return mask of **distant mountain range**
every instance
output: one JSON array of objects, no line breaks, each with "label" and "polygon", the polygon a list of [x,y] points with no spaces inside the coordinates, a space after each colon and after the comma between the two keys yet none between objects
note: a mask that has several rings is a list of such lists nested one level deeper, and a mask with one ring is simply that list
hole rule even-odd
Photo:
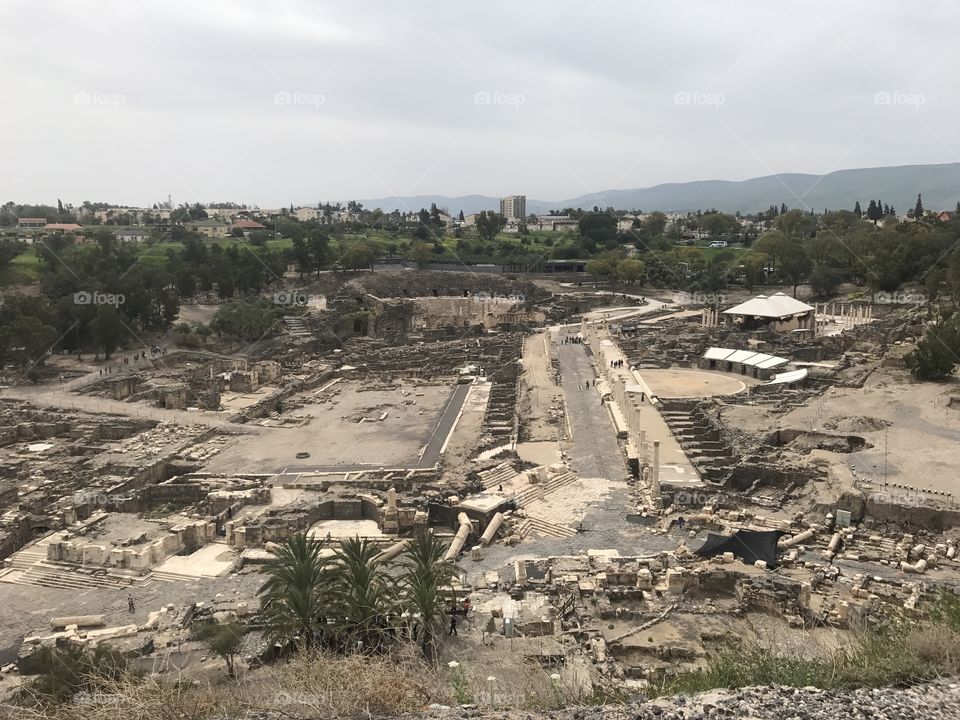
[{"label": "distant mountain range", "polygon": [[[864,210],[872,198],[893,206],[899,214],[913,208],[918,193],[922,194],[925,208],[935,210],[954,209],[960,197],[960,163],[948,163],[841,170],[822,175],[785,173],[738,181],[713,180],[662,184],[646,188],[604,191],[556,202],[527,198],[527,212],[538,214],[570,207],[586,208],[611,206],[618,210],[665,211],[684,211],[715,208],[722,211],[748,213],[766,210],[770,205],[822,209],[852,209],[858,199]],[[499,198],[480,195],[452,197],[433,195],[361,199],[365,208],[380,208],[385,211],[427,209],[433,202],[455,215],[462,210],[466,214],[485,210],[499,210]]]}]

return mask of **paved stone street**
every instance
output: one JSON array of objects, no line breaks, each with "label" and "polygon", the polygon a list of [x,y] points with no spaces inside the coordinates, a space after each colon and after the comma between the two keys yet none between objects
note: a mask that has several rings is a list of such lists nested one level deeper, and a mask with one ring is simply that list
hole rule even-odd
[{"label": "paved stone street", "polygon": [[[582,503],[585,507],[581,532],[570,538],[527,537],[520,545],[512,547],[496,544],[485,550],[484,560],[478,561],[463,560],[462,566],[471,581],[480,582],[478,574],[491,570],[499,571],[504,579],[512,577],[512,564],[515,559],[585,553],[589,549],[615,549],[623,555],[654,553],[662,550],[675,549],[681,536],[654,535],[641,525],[629,522],[626,518],[631,505],[627,483],[628,471],[623,454],[617,442],[614,426],[606,406],[601,404],[599,392],[593,387],[596,374],[588,346],[577,344],[562,344],[562,334],[553,336],[559,354],[563,389],[569,421],[573,429],[573,441],[565,447],[571,468],[583,479]],[[607,484],[606,492],[598,492],[597,483]],[[576,486],[572,486],[564,491],[576,491]]]}]

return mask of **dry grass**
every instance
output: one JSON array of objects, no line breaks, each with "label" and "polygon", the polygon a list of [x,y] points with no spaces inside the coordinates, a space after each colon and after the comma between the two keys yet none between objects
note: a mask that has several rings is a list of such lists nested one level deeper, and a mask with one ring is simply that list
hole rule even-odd
[{"label": "dry grass", "polygon": [[270,713],[293,720],[312,718],[366,718],[419,712],[432,703],[451,705],[468,702],[483,706],[534,710],[551,709],[589,700],[555,675],[504,650],[451,668],[447,664],[433,665],[424,662],[418,649],[404,647],[389,656],[339,656],[322,653],[305,653],[275,665],[243,673],[234,681],[224,674],[204,683],[127,677],[99,683],[96,694],[78,695],[73,702],[36,705],[32,707],[0,707],[0,718],[28,720],[218,720]]},{"label": "dry grass", "polygon": [[960,632],[940,625],[933,625],[925,624],[908,633],[904,642],[904,649],[908,654],[916,657],[924,664],[934,668],[942,675],[954,675],[960,673]]},{"label": "dry grass", "polygon": [[690,694],[720,687],[735,688],[757,685],[813,686],[826,689],[844,689],[915,683],[938,677],[960,675],[960,597],[942,591],[923,612],[911,615],[894,613],[882,625],[859,633],[847,645],[815,655],[794,654],[780,646],[752,643],[728,646],[712,657],[703,669],[680,674],[648,689],[651,695],[685,693]]},{"label": "dry grass", "polygon": [[441,685],[439,676],[432,668],[418,659],[409,657],[389,657],[356,655],[341,657],[320,653],[301,654],[288,662],[269,668],[258,674],[251,704],[259,709],[277,709],[294,718],[334,718],[370,716],[390,716],[417,711],[437,699]]}]

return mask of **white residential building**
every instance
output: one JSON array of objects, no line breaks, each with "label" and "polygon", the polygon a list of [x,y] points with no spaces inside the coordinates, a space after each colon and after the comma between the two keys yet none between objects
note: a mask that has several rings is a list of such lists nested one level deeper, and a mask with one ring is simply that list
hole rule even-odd
[{"label": "white residential building", "polygon": [[303,222],[319,219],[319,211],[313,207],[299,207],[301,208],[296,208],[294,213],[298,221]]}]

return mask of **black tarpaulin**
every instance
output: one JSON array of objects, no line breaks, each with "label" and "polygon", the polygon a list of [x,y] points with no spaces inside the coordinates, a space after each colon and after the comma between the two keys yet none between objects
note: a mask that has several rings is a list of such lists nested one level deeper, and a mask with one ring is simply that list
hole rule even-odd
[{"label": "black tarpaulin", "polygon": [[711,557],[728,552],[748,563],[752,564],[759,560],[765,561],[768,567],[774,567],[776,563],[776,552],[778,540],[783,533],[775,530],[769,531],[738,530],[735,534],[728,536],[710,533],[703,546],[696,550],[696,554],[705,557]]}]

